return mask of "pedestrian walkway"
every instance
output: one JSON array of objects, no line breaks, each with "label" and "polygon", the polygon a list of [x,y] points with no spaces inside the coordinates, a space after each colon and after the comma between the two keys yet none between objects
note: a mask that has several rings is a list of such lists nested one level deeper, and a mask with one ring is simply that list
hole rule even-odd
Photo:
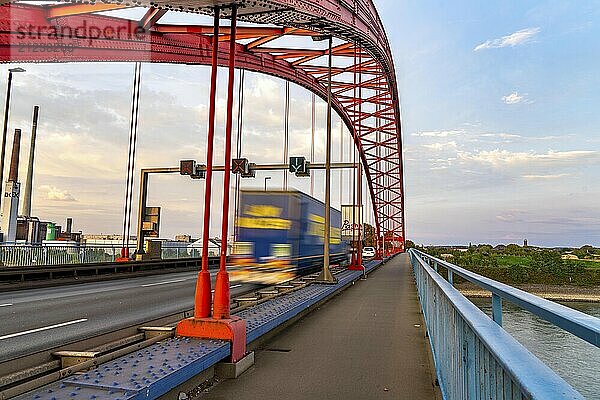
[{"label": "pedestrian walkway", "polygon": [[361,281],[284,331],[256,352],[256,364],[238,379],[222,381],[198,398],[215,400],[230,399],[349,399],[405,399],[415,400],[436,398],[435,377],[430,360],[429,350],[409,261],[408,255],[400,255],[369,275],[367,281]]}]

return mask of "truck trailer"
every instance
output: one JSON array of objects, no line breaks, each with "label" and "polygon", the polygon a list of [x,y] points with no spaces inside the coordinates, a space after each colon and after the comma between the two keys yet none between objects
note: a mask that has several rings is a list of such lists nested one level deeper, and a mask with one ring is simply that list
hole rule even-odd
[{"label": "truck trailer", "polygon": [[[239,264],[279,267],[290,267],[295,269],[297,273],[307,273],[322,267],[323,261],[325,218],[325,203],[297,190],[275,191],[241,190],[238,216],[235,222],[236,236],[232,258]],[[330,264],[338,264],[347,261],[347,244],[341,240],[341,212],[331,207],[330,216],[331,223],[330,236]]]}]

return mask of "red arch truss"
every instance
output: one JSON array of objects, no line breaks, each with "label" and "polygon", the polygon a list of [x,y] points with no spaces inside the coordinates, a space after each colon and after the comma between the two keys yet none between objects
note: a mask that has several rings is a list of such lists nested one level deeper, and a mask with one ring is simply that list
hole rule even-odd
[{"label": "red arch truss", "polygon": [[[236,38],[237,46],[236,67],[272,75],[295,83],[326,99],[329,76],[325,61],[329,52],[323,45],[306,38],[330,33],[337,39],[332,51],[333,62],[332,75],[333,106],[352,133],[363,164],[373,205],[378,235],[398,244],[403,243],[405,236],[401,129],[398,93],[391,51],[381,22],[371,0],[236,0],[239,21],[249,22],[238,27]],[[232,2],[210,0],[138,1],[131,3],[67,3],[43,6],[14,3],[0,1],[0,62],[94,62],[111,61],[210,64],[212,26],[190,25],[169,25],[159,23],[161,17],[169,10],[211,14],[215,4],[226,5]],[[140,21],[102,15],[97,13],[130,7],[149,7]],[[219,64],[227,65],[229,30],[225,26],[220,36]],[[277,47],[282,42],[287,44],[298,41],[302,45]],[[222,11],[226,18],[228,9]]]}]

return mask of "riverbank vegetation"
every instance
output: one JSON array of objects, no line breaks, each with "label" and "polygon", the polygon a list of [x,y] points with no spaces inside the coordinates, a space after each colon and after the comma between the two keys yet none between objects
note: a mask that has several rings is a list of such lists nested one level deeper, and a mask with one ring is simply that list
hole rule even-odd
[{"label": "riverbank vegetation", "polygon": [[600,286],[600,250],[591,246],[584,246],[578,249],[561,248],[551,249],[511,244],[506,246],[476,245],[465,247],[418,247],[427,253],[443,259],[479,274],[511,285],[520,284],[569,285],[582,286]]}]

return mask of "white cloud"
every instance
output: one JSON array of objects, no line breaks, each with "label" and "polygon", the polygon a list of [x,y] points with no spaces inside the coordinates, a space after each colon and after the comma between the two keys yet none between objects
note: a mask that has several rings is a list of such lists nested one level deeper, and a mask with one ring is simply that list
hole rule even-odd
[{"label": "white cloud", "polygon": [[473,161],[498,167],[502,166],[522,164],[539,165],[539,166],[560,163],[566,163],[579,162],[585,160],[600,160],[600,152],[596,151],[588,150],[560,151],[549,151],[545,153],[525,152],[512,152],[505,150],[496,149],[489,151],[482,151],[475,153],[462,152],[458,154],[460,161]]},{"label": "white cloud", "polygon": [[474,51],[477,51],[485,49],[497,48],[510,47],[514,47],[531,41],[541,30],[539,27],[533,27],[520,30],[509,35],[507,35],[497,39],[488,40],[478,45],[474,49]]},{"label": "white cloud", "polygon": [[55,186],[49,185],[42,185],[37,189],[45,193],[46,200],[72,202],[77,201],[73,195],[67,191],[59,189]]},{"label": "white cloud", "polygon": [[410,136],[427,137],[445,137],[454,136],[462,134],[466,133],[465,132],[464,130],[443,130],[441,131],[426,131],[414,133]]},{"label": "white cloud", "polygon": [[560,174],[537,175],[523,175],[522,178],[529,180],[549,180],[558,179],[564,177],[571,176],[571,174],[565,173]]},{"label": "white cloud", "polygon": [[484,137],[489,137],[496,138],[507,139],[524,138],[520,135],[515,134],[499,133],[486,133],[479,136]]},{"label": "white cloud", "polygon": [[458,144],[454,141],[449,141],[451,142],[439,143],[426,144],[422,146],[424,147],[431,150],[440,151],[449,148],[457,148]]},{"label": "white cloud", "polygon": [[521,95],[516,92],[514,92],[510,94],[502,97],[502,101],[506,104],[512,105],[513,104],[517,104],[525,101],[526,99],[526,94]]}]

